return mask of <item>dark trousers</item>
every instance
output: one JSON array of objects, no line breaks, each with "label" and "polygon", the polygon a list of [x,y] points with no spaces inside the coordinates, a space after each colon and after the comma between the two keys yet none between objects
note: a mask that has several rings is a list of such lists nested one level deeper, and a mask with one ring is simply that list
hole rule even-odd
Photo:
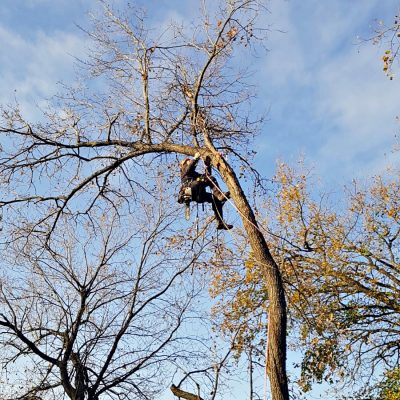
[{"label": "dark trousers", "polygon": [[[210,203],[216,218],[218,222],[223,222],[223,203],[220,199],[221,195],[219,188],[214,177],[210,176],[204,176],[204,179],[192,181],[189,185],[192,190],[192,200],[200,204],[205,203]],[[207,192],[205,188],[209,187],[212,189],[212,193]]]}]

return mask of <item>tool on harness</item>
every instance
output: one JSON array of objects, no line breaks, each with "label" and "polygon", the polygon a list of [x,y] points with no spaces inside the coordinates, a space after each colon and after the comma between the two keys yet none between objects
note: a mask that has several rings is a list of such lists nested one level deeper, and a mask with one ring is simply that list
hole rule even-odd
[{"label": "tool on harness", "polygon": [[188,220],[190,219],[190,205],[189,203],[185,203],[185,219]]},{"label": "tool on harness", "polygon": [[192,191],[191,187],[185,187],[183,191],[183,202],[186,203],[190,203],[190,202],[192,199]]},{"label": "tool on harness", "polygon": [[190,187],[186,187],[184,191],[184,197],[183,195],[185,207],[185,219],[188,220],[190,219],[190,202],[192,199],[192,191]]},{"label": "tool on harness", "polygon": [[184,186],[186,187],[182,187],[179,193],[178,198],[178,203],[186,205],[185,206],[184,211],[185,219],[188,220],[190,219],[190,203],[192,200],[192,188],[189,186]]}]

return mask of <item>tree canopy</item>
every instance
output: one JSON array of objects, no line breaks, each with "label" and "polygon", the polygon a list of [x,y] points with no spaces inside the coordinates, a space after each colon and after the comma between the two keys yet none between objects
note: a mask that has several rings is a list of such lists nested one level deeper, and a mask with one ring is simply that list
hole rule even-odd
[{"label": "tree canopy", "polygon": [[[257,27],[257,18],[265,7],[256,0],[220,2],[211,13],[204,8],[195,26],[172,24],[163,32],[149,27],[143,12],[131,5],[120,11],[102,1],[103,13],[95,17],[89,35],[92,45],[87,58],[80,63],[83,79],[60,94],[36,121],[28,121],[17,104],[1,109],[0,204],[3,211],[2,251],[9,256],[10,273],[3,275],[0,322],[4,344],[10,348],[4,371],[30,357],[42,372],[31,384],[20,386],[20,398],[41,393],[47,398],[62,396],[56,387],[72,399],[127,398],[132,391],[139,397],[149,397],[152,388],[141,385],[158,377],[158,370],[172,359],[179,365],[177,353],[189,358],[184,349],[175,350],[179,341],[183,347],[186,340],[178,335],[197,290],[193,280],[181,285],[181,278],[198,265],[210,241],[207,220],[199,233],[184,233],[177,219],[170,219],[176,209],[177,155],[209,157],[211,164],[228,187],[254,252],[254,259],[263,269],[268,284],[269,342],[267,367],[273,400],[288,399],[286,368],[286,304],[280,271],[271,254],[235,170],[248,170],[255,180],[259,178],[249,161],[252,139],[257,133],[261,118],[251,115],[252,88],[246,84],[246,72],[234,61],[237,51],[251,51],[264,34],[264,29]],[[194,370],[211,379],[212,399],[216,396],[221,367],[226,365],[226,356]],[[181,385],[194,374],[182,372]],[[160,203],[172,211],[158,213]]]},{"label": "tree canopy", "polygon": [[[398,246],[400,230],[399,217],[400,192],[398,171],[388,171],[384,176],[376,176],[370,184],[353,183],[345,192],[345,198],[340,194],[318,194],[312,184],[312,177],[301,162],[295,169],[280,162],[275,177],[277,195],[270,198],[262,212],[267,215],[264,226],[268,226],[273,254],[283,272],[288,304],[292,342],[303,354],[299,384],[305,391],[309,390],[314,382],[345,383],[363,382],[369,384],[371,377],[377,377],[381,368],[395,371],[400,357],[399,344],[399,259]],[[236,329],[244,319],[251,318],[254,323],[253,329],[243,332],[243,340],[262,348],[264,341],[258,335],[262,330],[265,323],[266,310],[262,308],[267,291],[262,272],[250,258],[245,264],[245,271],[234,264],[226,265],[227,273],[215,272],[214,291],[221,298],[219,307],[225,315],[220,325],[226,329]]]},{"label": "tree canopy", "polygon": [[[151,26],[143,10],[128,4],[122,9],[100,0],[101,10],[84,30],[91,42],[85,59],[78,60],[79,78],[56,95],[34,120],[27,119],[17,101],[0,109],[0,207],[1,211],[0,336],[3,351],[0,376],[0,397],[5,399],[46,400],[64,399],[83,400],[153,398],[169,388],[175,396],[191,400],[222,398],[230,383],[231,367],[247,369],[250,399],[258,398],[253,369],[267,373],[272,400],[289,400],[286,366],[287,342],[302,352],[301,377],[294,383],[306,393],[316,381],[334,385],[352,383],[386,369],[382,383],[374,388],[380,398],[391,400],[398,397],[399,329],[399,177],[397,171],[376,176],[371,184],[363,185],[356,181],[346,189],[346,196],[318,194],[304,165],[293,168],[280,162],[268,190],[253,164],[254,142],[264,118],[253,111],[255,88],[249,84],[250,64],[257,50],[263,49],[267,31],[258,19],[266,10],[262,0],[231,0],[201,5],[196,21],[173,22],[161,29]],[[239,219],[231,240],[216,232],[208,216],[185,223],[177,199],[180,158],[197,155],[209,158],[213,172],[230,193],[229,203]],[[399,24],[397,15],[392,26],[379,26],[374,41],[388,41],[383,58],[385,72],[391,77],[399,46]]]}]

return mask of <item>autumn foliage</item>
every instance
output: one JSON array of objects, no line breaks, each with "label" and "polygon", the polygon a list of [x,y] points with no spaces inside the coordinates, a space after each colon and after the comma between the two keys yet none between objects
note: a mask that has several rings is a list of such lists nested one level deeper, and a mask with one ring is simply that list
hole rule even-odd
[{"label": "autumn foliage", "polygon": [[[397,173],[388,173],[386,177],[378,176],[363,185],[356,182],[338,193],[318,194],[311,175],[301,162],[296,169],[283,164],[278,164],[274,186],[277,196],[265,204],[265,222],[263,229],[269,232],[273,253],[279,264],[284,276],[290,320],[292,344],[302,351],[301,375],[298,381],[304,391],[310,389],[313,382],[327,381],[331,384],[358,376],[372,375],[376,366],[382,364],[389,368],[394,366],[399,355],[398,341],[400,332],[399,313],[400,284],[399,245],[400,223],[400,181]],[[251,252],[246,253],[243,247],[245,271],[226,266],[223,278],[216,273],[213,294],[220,297],[219,309],[224,309],[223,327],[229,330],[241,323],[243,327],[252,326],[249,330],[243,328],[243,343],[262,349],[266,338],[259,336],[267,319],[267,310],[259,307],[266,299],[265,283],[259,267],[252,257]]]}]

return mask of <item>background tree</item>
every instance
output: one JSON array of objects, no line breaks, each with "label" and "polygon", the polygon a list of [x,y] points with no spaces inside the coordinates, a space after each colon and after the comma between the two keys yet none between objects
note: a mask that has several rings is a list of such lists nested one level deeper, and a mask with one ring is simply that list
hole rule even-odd
[{"label": "background tree", "polygon": [[[150,201],[155,192],[156,172],[177,169],[175,154],[193,155],[197,152],[210,157],[212,164],[226,183],[241,217],[251,247],[253,260],[260,268],[268,289],[268,358],[267,369],[271,384],[272,399],[288,399],[286,372],[286,304],[280,271],[269,250],[251,207],[232,166],[252,171],[248,159],[251,142],[260,121],[250,119],[249,112],[252,94],[244,79],[246,74],[235,63],[235,51],[248,47],[264,33],[256,25],[256,19],[263,6],[255,0],[224,1],[214,16],[204,11],[195,27],[173,25],[163,33],[146,28],[144,17],[140,11],[129,8],[126,13],[119,13],[104,3],[104,15],[94,20],[94,28],[88,32],[94,44],[85,63],[88,80],[83,87],[75,86],[61,96],[58,104],[49,107],[39,122],[26,121],[18,106],[3,108],[0,131],[2,135],[1,168],[1,206],[4,211],[3,251],[7,252],[11,244],[28,248],[38,241],[52,253],[59,254],[57,237],[63,236],[62,220],[73,221],[78,227],[97,223],[99,216],[113,211],[121,224],[129,213],[140,214],[136,204],[138,193],[147,191]],[[174,197],[169,184],[174,175],[163,174],[163,195],[171,202]],[[230,165],[221,154],[222,150],[233,158]]]},{"label": "background tree", "polygon": [[[290,261],[286,277],[294,289],[289,300],[302,318],[302,340],[307,348],[302,366],[305,383],[313,375],[319,379],[332,377],[334,370],[342,375],[366,372],[373,374],[377,365],[394,366],[398,361],[399,354],[397,345],[399,332],[396,320],[399,311],[398,294],[399,264],[397,246],[399,233],[398,216],[398,175],[382,177],[377,177],[370,187],[364,188],[356,183],[348,192],[347,207],[342,210],[323,199],[311,200],[307,190],[305,175],[296,175],[293,170],[283,167],[278,174],[281,185],[281,200],[277,210],[283,231],[275,232],[281,239],[277,243],[282,259]],[[288,226],[295,220],[295,225]]]},{"label": "background tree", "polygon": [[[346,190],[347,198],[344,202],[333,201],[332,196],[316,194],[310,183],[310,176],[302,164],[296,169],[280,163],[275,178],[277,193],[266,206],[267,219],[265,229],[269,229],[274,257],[278,260],[284,275],[290,313],[291,336],[296,347],[303,352],[300,384],[306,392],[314,382],[361,384],[360,378],[366,378],[365,383],[371,383],[370,378],[382,367],[390,371],[398,365],[400,354],[398,345],[400,332],[399,321],[399,235],[400,189],[398,172],[375,177],[372,184],[364,187],[356,182]],[[262,334],[267,312],[261,306],[267,292],[262,272],[253,261],[248,244],[242,240],[243,257],[248,257],[245,271],[230,264],[226,266],[227,271],[222,275],[216,270],[213,293],[220,298],[219,310],[224,310],[221,326],[229,331],[246,321],[253,329],[241,331],[244,345],[239,351],[251,344],[261,352],[265,344],[265,338]]]},{"label": "background tree", "polygon": [[[267,222],[273,242],[273,253],[284,272],[284,280],[286,284],[293,336],[303,353],[301,384],[304,390],[310,389],[312,382],[328,381],[332,384],[339,382],[360,383],[360,378],[365,376],[367,384],[379,366],[392,370],[399,362],[399,283],[400,274],[398,244],[400,231],[399,218],[399,173],[388,174],[384,177],[377,176],[371,185],[364,187],[356,182],[347,192],[347,200],[341,204],[325,195],[311,195],[308,174],[303,166],[297,170],[280,163],[275,179],[278,193],[267,207],[268,218]],[[250,258],[244,275],[238,271],[226,273],[224,279],[216,279],[217,294],[221,296],[231,292],[236,299],[230,309],[223,301],[221,306],[227,310],[223,326],[232,327],[245,318],[257,318],[255,311],[265,295],[266,291],[260,271]],[[247,338],[253,340],[254,336],[247,332]]]},{"label": "background tree", "polygon": [[129,219],[129,224],[121,229],[118,216],[111,212],[86,226],[79,226],[61,219],[59,223],[63,234],[53,233],[51,250],[39,236],[23,245],[18,241],[9,244],[7,258],[2,259],[4,269],[0,283],[0,338],[3,351],[1,359],[1,399],[24,399],[36,397],[45,399],[70,398],[75,400],[109,398],[150,398],[164,390],[166,384],[178,370],[184,371],[195,365],[199,369],[210,370],[208,377],[212,386],[216,385],[212,363],[220,363],[221,369],[226,365],[212,352],[208,329],[192,329],[206,324],[206,316],[198,301],[202,296],[205,280],[192,272],[201,262],[201,254],[211,239],[206,235],[189,242],[174,225],[176,210],[166,210],[160,201],[158,210],[136,202],[141,214]]},{"label": "background tree", "polygon": [[396,368],[387,372],[385,375],[385,379],[379,386],[380,391],[379,398],[383,400],[396,400],[400,399],[400,375],[399,368]]}]

